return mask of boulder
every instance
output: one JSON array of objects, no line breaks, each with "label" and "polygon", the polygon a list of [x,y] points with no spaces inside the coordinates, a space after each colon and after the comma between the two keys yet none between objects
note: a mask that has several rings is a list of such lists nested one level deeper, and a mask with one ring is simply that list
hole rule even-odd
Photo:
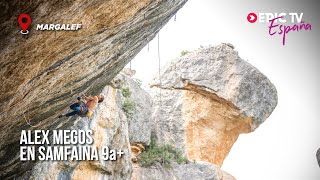
[{"label": "boulder", "polygon": [[266,76],[262,74],[259,70],[240,58],[232,45],[228,44],[222,44],[215,47],[211,46],[199,49],[189,53],[168,63],[165,67],[161,69],[160,77],[157,76],[151,83],[151,95],[154,101],[153,118],[155,122],[154,130],[159,143],[164,144],[171,144],[178,148],[191,160],[197,160],[206,161],[221,166],[230,149],[241,133],[248,133],[253,131],[267,119],[277,105],[277,93],[276,89]]}]

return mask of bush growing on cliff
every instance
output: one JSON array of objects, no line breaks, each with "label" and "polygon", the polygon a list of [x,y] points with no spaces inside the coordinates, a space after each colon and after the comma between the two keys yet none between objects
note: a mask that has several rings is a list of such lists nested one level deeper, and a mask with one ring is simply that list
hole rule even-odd
[{"label": "bush growing on cliff", "polygon": [[165,167],[170,167],[171,163],[171,162],[175,161],[179,164],[183,164],[188,163],[188,159],[182,155],[182,153],[171,145],[166,144],[166,145],[159,146],[155,143],[155,139],[152,135],[150,146],[143,152],[139,155],[138,160],[142,167],[147,167],[157,164],[155,163],[159,163],[161,164]]},{"label": "bush growing on cliff", "polygon": [[129,88],[127,87],[123,87],[121,90],[121,92],[123,96],[123,97],[128,98],[130,98],[131,94],[131,92]]},{"label": "bush growing on cliff", "polygon": [[184,49],[181,53],[181,56],[183,56],[189,53],[189,51],[185,50]]},{"label": "bush growing on cliff", "polygon": [[132,118],[134,109],[135,109],[135,103],[130,99],[128,99],[126,98],[123,104],[123,110],[128,118]]},{"label": "bush growing on cliff", "polygon": [[125,87],[121,89],[121,91],[122,95],[125,99],[123,103],[122,108],[127,117],[131,119],[133,115],[133,112],[135,108],[135,104],[133,100],[130,98],[132,93],[131,92],[129,88],[127,87]]}]

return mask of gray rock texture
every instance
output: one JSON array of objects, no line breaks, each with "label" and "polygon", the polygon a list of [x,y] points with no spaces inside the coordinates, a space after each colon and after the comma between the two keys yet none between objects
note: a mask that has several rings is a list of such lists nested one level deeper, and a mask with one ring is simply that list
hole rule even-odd
[{"label": "gray rock texture", "polygon": [[149,168],[137,167],[134,170],[133,177],[132,175],[132,180],[161,180],[165,179],[176,180],[222,180],[222,173],[219,167],[209,163],[205,162],[198,162],[196,163],[190,163],[181,165],[174,163],[173,163],[171,168],[166,168],[160,165],[156,165]]},{"label": "gray rock texture", "polygon": [[129,119],[129,134],[130,142],[133,143],[140,143],[146,145],[148,145],[150,142],[151,133],[153,125],[152,116],[152,110],[153,102],[150,95],[143,89],[139,86],[139,82],[136,82],[139,80],[136,80],[127,76],[122,75],[123,80],[121,80],[125,83],[121,86],[129,88],[131,95],[130,99],[132,100],[135,106],[134,111],[133,109],[133,114],[132,118]]},{"label": "gray rock texture", "polygon": [[[144,89],[140,87],[139,80],[131,77],[136,73],[132,70],[125,68],[121,73],[114,78],[112,82],[112,86],[119,89],[121,91],[125,89],[129,90],[130,95],[127,99],[134,104],[134,108],[132,108],[132,116],[128,118],[128,127],[130,142],[134,144],[137,143],[145,145],[148,145],[150,142],[151,133],[153,125],[152,116],[152,110],[153,102],[150,95]],[[122,97],[123,101],[125,101],[126,97]]]},{"label": "gray rock texture", "polygon": [[[146,45],[181,7],[185,4],[187,0],[179,0],[171,1],[163,0],[121,1],[113,0],[107,1],[99,0],[85,1],[81,0],[69,1],[52,0],[23,2],[18,0],[0,1],[0,78],[2,83],[0,87],[0,139],[0,179],[11,178],[23,175],[31,170],[35,162],[19,162],[19,139],[21,130],[36,129],[27,125],[27,121],[38,129],[46,129],[71,128],[77,119],[65,121],[57,120],[57,116],[80,94],[92,95],[99,94],[103,89],[138,52]],[[73,24],[82,23],[82,29],[78,31],[35,31],[36,24],[44,23],[52,24]],[[20,13],[28,13],[32,19],[28,35],[22,36],[16,19]]]}]

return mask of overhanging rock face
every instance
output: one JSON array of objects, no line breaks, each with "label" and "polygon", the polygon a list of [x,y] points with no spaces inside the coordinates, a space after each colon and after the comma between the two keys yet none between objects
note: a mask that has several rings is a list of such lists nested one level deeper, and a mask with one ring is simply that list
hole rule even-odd
[{"label": "overhanging rock face", "polygon": [[[19,162],[19,137],[22,129],[55,129],[59,127],[68,128],[72,126],[76,119],[65,121],[57,120],[57,116],[78,96],[83,93],[90,95],[99,93],[120,71],[156,34],[175,13],[185,4],[186,0],[169,1],[165,0],[119,1],[115,0],[105,1],[101,0],[85,1],[80,0],[72,1],[33,1],[27,2],[15,0],[0,3],[1,8],[0,15],[0,77],[2,83],[0,87],[0,127],[1,131],[0,136],[0,178],[8,178],[25,174],[32,166],[32,162]],[[35,26],[42,23],[55,24],[79,23],[83,25],[80,31],[36,31]],[[22,37],[17,21],[17,16],[22,13],[28,13],[33,20],[27,37]],[[32,128],[25,122],[30,121],[37,128]]]},{"label": "overhanging rock face", "polygon": [[[91,146],[96,148],[99,156],[99,160],[94,160],[92,161],[88,160],[48,161],[38,161],[31,166],[29,171],[22,176],[16,176],[22,179],[67,179],[65,180],[74,179],[130,179],[132,172],[132,168],[130,147],[128,129],[128,120],[122,109],[122,101],[121,90],[107,85],[101,93],[107,100],[99,104],[89,121],[85,118],[77,118],[72,126],[66,127],[71,130],[86,130],[90,129],[93,133],[92,137],[94,140],[92,144],[88,145],[74,145],[70,147],[76,146],[80,149],[83,146]],[[101,157],[103,146],[117,150],[121,150],[125,153],[122,157],[117,159],[116,161],[104,160]],[[71,118],[63,120],[70,122]],[[77,153],[81,152],[79,149]]]}]

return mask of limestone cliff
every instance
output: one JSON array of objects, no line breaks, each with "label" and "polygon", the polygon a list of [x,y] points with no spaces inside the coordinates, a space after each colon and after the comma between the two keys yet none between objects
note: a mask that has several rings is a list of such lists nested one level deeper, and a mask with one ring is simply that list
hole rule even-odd
[{"label": "limestone cliff", "polygon": [[[190,163],[184,164],[179,164],[175,162],[171,163],[170,167],[165,167],[159,163],[157,163],[150,167],[142,167],[138,160],[139,154],[146,150],[149,144],[150,144],[152,131],[155,129],[156,125],[152,115],[155,111],[153,104],[155,103],[151,96],[144,90],[140,87],[138,82],[128,76],[134,74],[129,70],[124,68],[124,71],[113,80],[113,86],[116,87],[122,91],[127,88],[130,92],[130,98],[134,103],[134,107],[132,110],[132,117],[127,117],[128,125],[128,133],[130,144],[132,164],[132,173],[131,180],[139,180],[150,179],[154,180],[173,179],[181,180],[179,179],[216,180],[233,180],[231,175],[229,175],[221,170],[217,165],[207,162],[198,161],[196,162],[190,161]],[[123,99],[119,102],[124,102],[123,97],[119,97]]]},{"label": "limestone cliff", "polygon": [[205,161],[221,166],[230,149],[241,133],[247,133],[254,130],[270,115],[277,104],[277,93],[275,87],[264,75],[251,65],[240,58],[232,45],[228,44],[224,44],[214,47],[201,48],[193,52],[172,61],[164,68],[161,71],[160,80],[158,76],[151,84],[151,94],[154,100],[154,107],[153,118],[155,122],[154,130],[160,143],[167,144],[171,144],[182,150],[189,159]]},{"label": "limestone cliff", "polygon": [[[1,81],[0,92],[0,170],[0,179],[26,175],[32,169],[34,162],[27,162],[23,163],[19,161],[19,137],[22,129],[44,129],[71,128],[77,120],[75,118],[64,121],[57,120],[57,116],[80,94],[90,95],[100,93],[103,89],[120,71],[157,33],[174,14],[185,4],[187,0],[176,0],[172,1],[162,0],[147,0],[137,1],[127,0],[123,1],[117,0],[104,1],[100,0],[87,0],[63,1],[57,0],[37,1],[23,1],[13,0],[0,2],[0,75]],[[77,32],[66,31],[35,31],[35,24],[80,23],[84,26]],[[22,13],[27,13],[33,18],[29,33],[26,37],[20,34],[20,28],[17,23],[17,16]],[[38,127],[34,128],[29,126],[26,121]]]},{"label": "limestone cliff", "polygon": [[[152,123],[148,123],[149,129],[146,133],[150,134],[150,128],[156,135],[158,145],[170,144],[179,149],[189,158],[189,164],[182,164],[172,163],[171,168],[165,168],[158,163],[150,167],[141,167],[135,160],[139,153],[146,150],[149,141],[139,144],[131,143],[131,149],[134,157],[132,179],[136,180],[145,179],[199,179],[222,180],[234,180],[233,176],[221,170],[220,167],[240,134],[252,132],[267,119],[277,105],[277,93],[275,87],[261,72],[239,57],[232,44],[222,44],[218,46],[201,48],[169,62],[161,71],[160,77],[156,77],[151,84],[150,94],[153,101],[152,112]],[[137,118],[133,125],[146,130],[145,118]],[[138,127],[128,136],[140,134]],[[151,111],[146,107],[147,112]]]},{"label": "limestone cliff", "polygon": [[[225,180],[234,178],[222,171],[220,167],[240,133],[247,133],[253,131],[271,114],[277,103],[276,89],[268,79],[255,68],[241,59],[231,45],[225,44],[214,47],[203,48],[174,60],[162,69],[160,79],[154,79],[150,93],[142,89],[134,79],[130,78],[133,72],[126,70],[119,74],[123,68],[157,33],[166,22],[185,4],[187,0],[158,0],[126,1],[114,0],[104,1],[100,0],[86,1],[79,0],[71,1],[33,1],[28,2],[14,0],[0,3],[0,63],[1,67],[0,74],[2,85],[0,89],[0,179],[138,179],[196,179]],[[19,140],[21,130],[50,129],[68,129],[83,130],[89,128],[93,130],[94,145],[98,147],[105,146],[125,151],[125,155],[116,161],[32,161],[20,162],[19,157]],[[191,162],[186,164],[172,163],[169,169],[157,163],[149,168],[140,166],[137,158],[141,152],[146,151],[150,143],[151,133],[155,133],[158,144],[170,144],[182,151]],[[81,94],[93,95],[102,93],[107,99],[98,106],[89,122],[84,118],[77,117],[58,119],[58,115],[67,111],[69,105]],[[34,25],[39,23],[82,23],[84,28],[75,32],[61,31],[57,32],[51,31],[43,32],[35,31]],[[28,36],[21,36],[16,20],[19,13],[28,13],[32,18],[32,23]]]},{"label": "limestone cliff", "polygon": [[[107,146],[112,149],[120,149],[124,151],[125,155],[116,161],[105,161],[100,158],[99,161],[42,161],[36,162],[24,176],[17,176],[14,178],[37,179],[86,179],[90,177],[92,179],[130,179],[132,171],[131,155],[128,131],[128,120],[122,108],[123,100],[120,89],[109,86],[104,88],[101,94],[109,101],[105,101],[100,104],[90,119],[89,124],[87,118],[77,118],[70,127],[62,127],[65,129],[85,130],[89,129],[93,130],[93,134],[94,142],[91,146],[96,146],[100,151],[102,146]],[[62,120],[70,122],[71,118],[67,119]]]},{"label": "limestone cliff", "polygon": [[[124,179],[131,179],[132,170],[133,170],[131,161],[136,156],[135,152],[131,153],[134,146],[139,143],[148,144],[150,140],[151,128],[151,114],[152,104],[150,95],[147,93],[131,78],[126,74],[131,70],[125,69],[122,73],[116,76],[111,83],[111,86],[106,86],[101,93],[107,101],[101,102],[88,123],[88,118],[77,118],[74,122],[72,126],[62,128],[81,130],[85,130],[89,129],[93,130],[93,134],[94,142],[91,146],[95,146],[100,150],[102,146],[107,146],[111,149],[123,150],[125,155],[116,161],[105,161],[101,159],[98,161],[40,161],[34,164],[32,168],[23,176],[14,176],[17,178],[46,179],[86,179],[89,177],[92,179],[113,179],[117,180]],[[132,116],[129,116],[124,106],[126,98],[130,98],[134,103],[134,108],[130,109]],[[130,93],[130,97],[124,96],[123,89],[127,89]],[[70,118],[63,121],[70,121]]]},{"label": "limestone cliff", "polygon": [[[28,170],[21,174],[14,174],[11,178],[22,179],[85,179],[89,177],[93,179],[130,179],[134,180],[153,179],[193,179],[216,180],[232,180],[236,179],[219,168],[240,133],[253,131],[254,121],[262,117],[247,116],[230,100],[222,98],[216,91],[212,91],[207,88],[210,84],[199,85],[201,78],[196,81],[182,77],[180,72],[173,72],[176,70],[191,73],[198,73],[203,77],[210,77],[201,75],[213,71],[212,67],[219,69],[217,63],[224,63],[228,64],[227,68],[238,70],[232,73],[240,72],[237,77],[238,87],[244,82],[249,83],[257,77],[260,77],[259,82],[253,83],[257,87],[247,86],[253,91],[246,91],[241,93],[250,93],[245,97],[253,99],[247,101],[258,106],[261,101],[268,101],[273,107],[265,107],[272,110],[264,112],[269,115],[275,106],[277,95],[274,87],[265,76],[256,69],[238,57],[236,52],[226,44],[215,47],[203,48],[175,60],[170,63],[162,70],[161,83],[157,83],[159,79],[155,79],[150,94],[141,88],[138,82],[130,77],[134,73],[126,68],[110,82],[110,86],[106,86],[101,92],[107,100],[99,105],[88,124],[86,118],[71,118],[62,120],[71,123],[58,125],[56,129],[92,129],[94,133],[94,145],[98,147],[105,146],[115,149],[122,149],[126,155],[116,161],[41,161],[33,163]],[[172,144],[183,151],[188,158],[190,162],[186,164],[179,164],[172,161],[170,169],[158,163],[150,167],[144,167],[140,166],[138,159],[140,153],[146,150],[149,145],[152,131],[157,134],[157,144]],[[180,75],[174,77],[184,81],[183,86],[166,86],[172,81],[167,81],[165,73],[175,73]],[[235,81],[232,76],[217,75],[226,78],[222,82],[226,83]],[[258,92],[266,92],[261,97],[254,96]],[[125,104],[128,100],[135,105],[126,107]],[[246,76],[240,74],[249,72],[256,75]],[[216,62],[216,58],[207,57],[226,58]],[[211,83],[215,83],[214,79],[207,79]],[[10,169],[2,171],[10,174]],[[261,87],[261,83],[267,84]],[[241,92],[232,91],[236,94]],[[242,67],[248,71],[244,72]],[[177,68],[169,69],[174,66]],[[241,61],[236,63],[233,61]],[[197,76],[189,76],[194,78]]]}]

